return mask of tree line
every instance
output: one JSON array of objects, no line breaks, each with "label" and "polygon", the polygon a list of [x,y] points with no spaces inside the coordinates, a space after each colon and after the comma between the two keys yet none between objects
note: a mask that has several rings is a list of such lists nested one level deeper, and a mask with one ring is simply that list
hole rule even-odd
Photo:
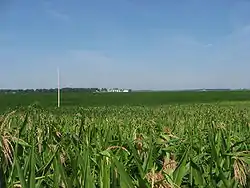
[{"label": "tree line", "polygon": [[[0,89],[0,93],[52,93],[57,92],[58,89],[56,88],[52,88],[50,89]],[[65,92],[87,92],[91,93],[96,92],[108,92],[108,89],[106,88],[70,88],[66,87],[68,88],[61,88],[60,91]],[[131,92],[131,89],[128,90]],[[114,88],[117,89],[119,88]]]},{"label": "tree line", "polygon": [[[49,89],[0,89],[0,93],[50,93],[57,92],[57,88],[53,88]],[[63,92],[95,92],[101,90],[98,88],[61,88],[60,90]]]}]

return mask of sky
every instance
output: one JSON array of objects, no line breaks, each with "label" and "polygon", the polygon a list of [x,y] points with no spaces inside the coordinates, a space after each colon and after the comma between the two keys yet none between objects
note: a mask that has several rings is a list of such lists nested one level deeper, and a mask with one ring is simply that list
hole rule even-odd
[{"label": "sky", "polygon": [[57,88],[57,66],[60,70],[61,87],[111,87],[139,89],[171,90],[205,88],[250,88],[250,1],[246,0],[34,0],[0,0],[0,88],[22,89],[33,88]]}]

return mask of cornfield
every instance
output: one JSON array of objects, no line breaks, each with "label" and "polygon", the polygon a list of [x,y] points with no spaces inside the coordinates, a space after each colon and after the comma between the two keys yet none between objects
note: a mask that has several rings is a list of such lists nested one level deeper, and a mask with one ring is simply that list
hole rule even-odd
[{"label": "cornfield", "polygon": [[250,109],[248,103],[225,103],[223,104],[198,104],[172,105],[153,107],[133,107],[129,106],[111,107],[95,107],[81,108],[71,107],[58,109],[44,108],[33,106],[22,108],[3,114],[0,118],[0,175],[1,187],[19,187],[28,188],[44,187],[63,188],[84,187],[88,188],[97,187],[103,188],[120,187],[159,187],[163,188],[178,187],[250,187]]}]

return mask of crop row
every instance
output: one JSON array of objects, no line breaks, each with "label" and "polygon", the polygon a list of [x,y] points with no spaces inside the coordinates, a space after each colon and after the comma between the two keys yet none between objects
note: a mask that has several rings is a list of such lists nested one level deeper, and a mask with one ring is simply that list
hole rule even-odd
[{"label": "crop row", "polygon": [[157,107],[131,107],[127,106],[115,107],[80,108],[44,109],[36,107],[21,108],[15,111],[2,115],[0,121],[1,140],[0,144],[1,183],[8,187],[99,187],[103,188],[118,187],[249,187],[250,147],[250,110],[247,105],[241,104],[219,105],[202,104],[198,105],[177,105]]}]

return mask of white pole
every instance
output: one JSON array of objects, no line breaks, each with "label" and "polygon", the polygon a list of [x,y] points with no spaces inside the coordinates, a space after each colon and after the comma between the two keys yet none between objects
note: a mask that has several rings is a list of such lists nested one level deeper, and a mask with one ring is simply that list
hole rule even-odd
[{"label": "white pole", "polygon": [[59,68],[57,69],[58,81],[58,90],[57,95],[58,93],[57,100],[58,98],[57,104],[58,102],[58,109],[60,106],[60,77]]}]

